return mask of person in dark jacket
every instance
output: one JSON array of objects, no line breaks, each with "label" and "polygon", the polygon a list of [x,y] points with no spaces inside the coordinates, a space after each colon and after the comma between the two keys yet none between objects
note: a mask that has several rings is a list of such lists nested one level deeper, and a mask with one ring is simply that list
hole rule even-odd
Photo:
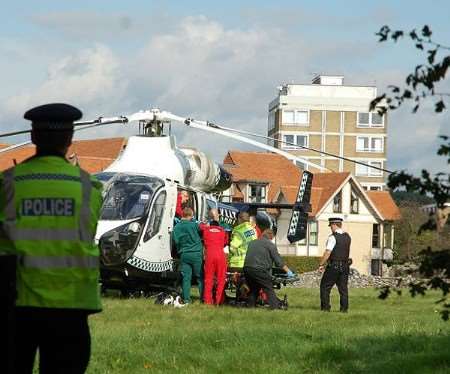
[{"label": "person in dark jacket", "polygon": [[286,272],[289,277],[293,277],[294,273],[285,265],[283,260],[279,254],[276,245],[271,241],[274,235],[272,229],[267,229],[263,231],[260,239],[254,240],[249,243],[246,255],[243,269],[246,281],[250,289],[248,301],[248,306],[254,307],[261,288],[266,294],[268,299],[267,301],[271,309],[276,309],[280,308],[280,303],[273,289],[271,272],[273,263],[278,267],[282,268]]},{"label": "person in dark jacket", "polygon": [[[332,288],[336,283],[340,296],[340,311],[344,313],[348,311],[348,283],[349,269],[351,261],[349,259],[351,240],[350,235],[342,230],[343,218],[329,218],[329,225],[332,232],[327,241],[325,251],[319,263],[319,271],[324,273],[321,280],[320,288],[321,310],[326,311],[330,311],[330,293]],[[328,260],[328,264],[325,270],[325,265]]]},{"label": "person in dark jacket", "polygon": [[199,290],[200,298],[202,298],[203,290],[203,272],[202,268],[203,256],[203,246],[200,234],[200,228],[198,223],[193,220],[194,211],[190,208],[184,208],[181,220],[174,228],[173,233],[173,239],[181,261],[182,285],[183,300],[186,304],[190,303],[190,294],[192,275],[197,279]]}]

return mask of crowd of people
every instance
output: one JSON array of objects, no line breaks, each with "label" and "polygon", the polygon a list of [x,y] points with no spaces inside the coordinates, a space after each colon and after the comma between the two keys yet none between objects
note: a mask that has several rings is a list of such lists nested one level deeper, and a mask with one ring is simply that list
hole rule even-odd
[{"label": "crowd of people", "polygon": [[271,272],[273,264],[285,271],[288,277],[293,277],[294,273],[286,266],[272,241],[274,235],[272,229],[265,229],[262,233],[247,212],[239,212],[238,220],[230,235],[220,224],[218,210],[214,208],[210,209],[208,222],[200,223],[195,220],[193,209],[186,204],[189,199],[188,191],[181,191],[177,201],[176,214],[180,219],[175,226],[173,232],[173,242],[180,260],[180,268],[182,276],[182,292],[183,306],[191,302],[191,289],[193,277],[197,282],[201,300],[206,304],[221,305],[224,301],[227,272],[244,275],[248,296],[247,306],[255,306],[259,293],[263,292],[271,309],[279,309],[281,305],[273,290]]}]

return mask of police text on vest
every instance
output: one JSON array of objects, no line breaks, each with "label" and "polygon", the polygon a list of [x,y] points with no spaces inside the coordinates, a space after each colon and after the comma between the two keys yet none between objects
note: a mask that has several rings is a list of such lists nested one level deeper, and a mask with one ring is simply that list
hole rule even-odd
[{"label": "police text on vest", "polygon": [[30,198],[28,199],[22,199],[21,204],[21,212],[22,216],[74,216],[74,208],[75,204],[74,199],[68,198]]}]

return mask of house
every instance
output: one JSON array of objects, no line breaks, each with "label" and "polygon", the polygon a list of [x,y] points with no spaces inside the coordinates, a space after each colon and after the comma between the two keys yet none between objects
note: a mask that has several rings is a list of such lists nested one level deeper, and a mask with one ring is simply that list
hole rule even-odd
[{"label": "house", "polygon": [[[291,214],[290,210],[277,210],[274,214],[277,220],[278,230],[276,241],[280,253],[287,255],[308,256],[321,256],[325,248],[325,242],[330,233],[328,218],[337,216],[344,219],[344,228],[352,237],[351,256],[353,260],[353,267],[363,274],[380,274],[382,259],[392,259],[392,254],[395,221],[400,218],[400,212],[388,191],[366,191],[350,172],[339,173],[315,173],[312,186],[311,202],[312,210],[309,214],[307,236],[303,241],[293,244],[288,243],[286,236]],[[224,160],[224,166],[233,176],[233,185],[224,195],[224,201],[282,203],[294,204],[296,198],[302,173],[292,162],[277,154],[258,152],[247,152],[229,151]]]},{"label": "house", "polygon": [[[381,169],[385,168],[387,157],[386,147],[387,141],[387,114],[381,115],[376,111],[369,111],[370,102],[377,97],[377,87],[369,85],[360,86],[344,84],[344,76],[319,75],[314,78],[311,84],[284,84],[278,88],[277,96],[270,102],[268,109],[268,136],[280,140],[270,142],[275,146],[302,158],[309,163],[299,165],[302,169],[317,172],[321,171],[313,165],[319,165],[335,172],[351,172],[366,190],[385,190],[385,173]],[[347,160],[334,158],[331,154],[362,162],[357,164]],[[328,154],[313,151],[301,147],[308,147]]]},{"label": "house", "polygon": [[[75,140],[67,152],[67,157],[70,162],[77,164],[90,173],[96,173],[104,170],[116,159],[126,144],[126,138],[104,138],[106,139],[83,140]],[[35,154],[35,145],[29,145],[23,147],[14,149],[0,154],[0,171],[5,170],[21,162]],[[8,145],[0,145],[0,150],[6,148]]]}]

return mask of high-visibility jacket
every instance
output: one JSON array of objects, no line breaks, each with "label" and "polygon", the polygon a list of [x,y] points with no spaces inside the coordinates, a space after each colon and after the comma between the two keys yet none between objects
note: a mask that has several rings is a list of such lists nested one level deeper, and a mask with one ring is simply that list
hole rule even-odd
[{"label": "high-visibility jacket", "polygon": [[16,306],[86,310],[92,312],[101,310],[99,283],[99,249],[94,243],[94,237],[102,203],[101,188],[100,182],[78,167],[72,165],[63,158],[56,156],[39,156],[30,159],[6,171],[1,175],[0,190],[0,249],[4,252],[14,253],[18,256],[17,275],[17,295]]},{"label": "high-visibility jacket", "polygon": [[250,242],[257,239],[256,231],[252,225],[248,222],[244,222],[233,228],[229,252],[229,267],[235,267],[242,268],[244,265],[245,258],[248,246]]}]

